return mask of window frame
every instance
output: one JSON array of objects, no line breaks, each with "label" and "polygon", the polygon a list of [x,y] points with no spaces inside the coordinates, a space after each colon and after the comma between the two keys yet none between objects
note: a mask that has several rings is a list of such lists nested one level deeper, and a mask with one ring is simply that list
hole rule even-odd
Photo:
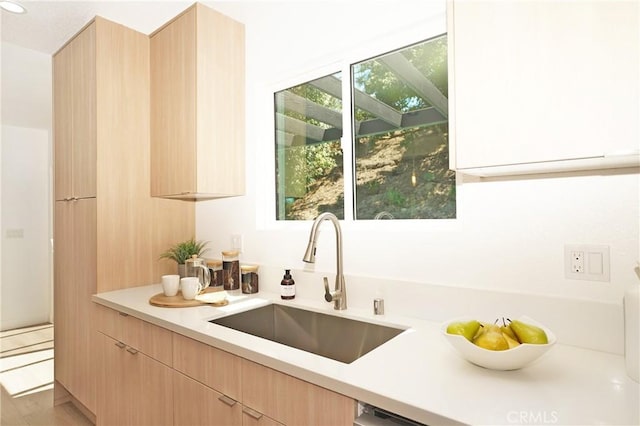
[{"label": "window frame", "polygon": [[[341,72],[343,82],[348,80],[349,84],[342,84],[342,105],[343,134],[340,142],[343,153],[344,187],[344,218],[341,223],[345,228],[367,231],[407,231],[424,230],[457,231],[461,228],[459,224],[461,189],[461,176],[456,172],[456,218],[448,219],[404,219],[392,220],[354,219],[355,199],[354,177],[355,163],[353,148],[354,119],[353,96],[352,65],[428,40],[447,33],[449,46],[453,45],[453,40],[447,29],[446,17],[436,16],[427,21],[405,29],[371,39],[363,45],[337,53],[339,60],[325,61],[324,65],[311,66],[268,87],[269,105],[270,142],[262,147],[269,150],[262,152],[264,173],[258,172],[256,176],[261,195],[257,198],[258,213],[257,224],[259,229],[278,230],[301,230],[308,231],[309,220],[278,220],[276,216],[277,195],[276,191],[277,185],[275,169],[276,153],[275,145],[276,141],[274,105],[274,97],[277,92],[329,75]],[[450,159],[455,155],[452,126],[451,120],[449,126],[449,147]],[[449,105],[453,110],[451,85],[450,84]],[[453,77],[453,68],[449,66],[449,79]],[[450,52],[447,58],[451,66],[452,56]]]}]

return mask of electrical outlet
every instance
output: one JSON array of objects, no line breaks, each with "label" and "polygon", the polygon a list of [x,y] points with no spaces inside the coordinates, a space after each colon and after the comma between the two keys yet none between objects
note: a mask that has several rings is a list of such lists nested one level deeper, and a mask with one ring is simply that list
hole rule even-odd
[{"label": "electrical outlet", "polygon": [[565,262],[565,278],[578,280],[601,281],[610,282],[610,267],[609,246],[603,245],[594,245],[590,244],[578,245],[571,244],[564,247],[565,254],[564,258]]},{"label": "electrical outlet", "polygon": [[572,251],[571,254],[571,271],[574,273],[584,273],[584,252],[582,251]]}]

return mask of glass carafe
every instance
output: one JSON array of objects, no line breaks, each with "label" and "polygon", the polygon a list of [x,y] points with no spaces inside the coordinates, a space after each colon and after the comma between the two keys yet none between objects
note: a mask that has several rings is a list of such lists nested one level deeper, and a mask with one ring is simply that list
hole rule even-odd
[{"label": "glass carafe", "polygon": [[187,277],[199,277],[200,287],[199,292],[201,292],[205,289],[210,285],[211,279],[210,273],[206,263],[204,259],[196,257],[198,255],[192,255],[192,258],[185,260],[185,272]]}]

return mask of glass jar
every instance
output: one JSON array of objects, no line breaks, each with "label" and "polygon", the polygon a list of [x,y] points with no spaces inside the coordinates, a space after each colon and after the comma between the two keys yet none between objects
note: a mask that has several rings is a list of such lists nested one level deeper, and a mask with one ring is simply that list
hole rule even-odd
[{"label": "glass jar", "polygon": [[228,251],[222,251],[223,282],[224,290],[236,290],[240,289],[240,275],[239,252],[237,251],[232,250]]},{"label": "glass jar", "polygon": [[248,294],[257,293],[259,289],[259,281],[257,272],[259,267],[256,265],[241,265],[242,285],[242,293]]},{"label": "glass jar", "polygon": [[211,282],[210,286],[213,287],[223,286],[223,268],[221,260],[217,260],[207,259],[207,265],[209,269],[211,278]]}]

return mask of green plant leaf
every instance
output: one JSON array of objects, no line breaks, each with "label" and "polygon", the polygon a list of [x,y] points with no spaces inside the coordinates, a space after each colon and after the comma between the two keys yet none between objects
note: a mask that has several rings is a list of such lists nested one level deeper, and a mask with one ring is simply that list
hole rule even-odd
[{"label": "green plant leaf", "polygon": [[184,264],[186,260],[192,257],[192,255],[196,255],[199,257],[207,251],[206,246],[209,242],[195,241],[192,237],[192,239],[182,242],[176,244],[160,255],[161,260],[163,258],[174,260],[179,264]]}]

